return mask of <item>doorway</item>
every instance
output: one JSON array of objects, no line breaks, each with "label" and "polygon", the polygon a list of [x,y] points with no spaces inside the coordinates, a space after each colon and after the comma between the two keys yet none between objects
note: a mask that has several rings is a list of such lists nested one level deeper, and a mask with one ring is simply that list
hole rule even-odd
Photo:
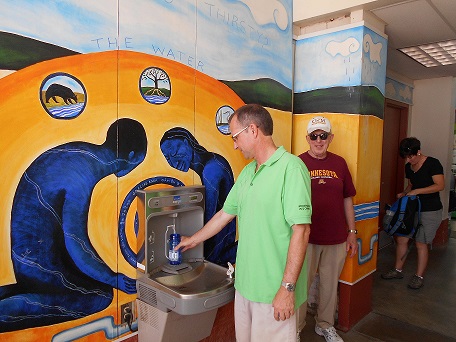
[{"label": "doorway", "polygon": [[383,130],[381,176],[379,222],[379,248],[381,248],[392,240],[382,241],[382,235],[380,233],[383,229],[382,224],[383,218],[385,214],[385,205],[393,203],[396,199],[396,195],[404,190],[404,171],[405,161],[399,155],[398,151],[400,141],[407,136],[408,115],[409,109],[408,105],[390,99],[386,99],[385,104]]}]

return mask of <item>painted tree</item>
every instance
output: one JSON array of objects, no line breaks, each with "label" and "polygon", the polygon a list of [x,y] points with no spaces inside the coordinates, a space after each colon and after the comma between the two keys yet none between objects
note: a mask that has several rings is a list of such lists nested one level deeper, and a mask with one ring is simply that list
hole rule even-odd
[{"label": "painted tree", "polygon": [[154,84],[153,88],[144,93],[146,95],[151,95],[156,94],[160,96],[166,96],[159,88],[159,83],[160,81],[165,82],[169,82],[169,80],[168,76],[164,70],[157,68],[150,68],[144,72],[142,76],[142,80],[154,82],[152,83]]}]

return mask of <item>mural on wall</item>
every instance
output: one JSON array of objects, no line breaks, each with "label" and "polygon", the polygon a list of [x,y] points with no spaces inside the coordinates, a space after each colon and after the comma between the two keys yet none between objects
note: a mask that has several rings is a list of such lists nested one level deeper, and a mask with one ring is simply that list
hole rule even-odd
[{"label": "mural on wall", "polygon": [[385,97],[391,99],[412,105],[413,103],[413,86],[408,85],[404,83],[388,77],[386,77],[385,88]]},{"label": "mural on wall", "polygon": [[[222,207],[229,192],[234,183],[234,178],[230,165],[224,157],[216,153],[210,152],[200,145],[193,135],[186,128],[176,127],[165,132],[160,141],[160,147],[163,154],[169,164],[174,168],[181,171],[186,172],[191,169],[197,173],[201,179],[202,185],[205,185],[205,202],[204,223],[208,222]],[[236,232],[236,223],[234,219],[221,231],[211,238],[205,241],[204,250],[204,258],[210,261],[221,265],[225,265],[229,262],[234,264],[236,255],[237,245],[235,242]]]},{"label": "mural on wall", "polygon": [[40,99],[44,109],[46,110],[51,117],[61,119],[70,119],[76,117],[82,113],[85,107],[87,95],[82,83],[71,75],[69,75],[62,73],[58,73],[47,76],[40,88],[41,95]]},{"label": "mural on wall", "polygon": [[33,161],[21,177],[14,196],[11,214],[11,255],[16,283],[0,287],[1,332],[52,324],[80,318],[105,309],[113,299],[113,288],[117,288],[127,293],[136,293],[135,280],[121,273],[115,273],[107,266],[94,248],[89,238],[87,226],[92,190],[101,179],[111,174],[121,177],[126,175],[139,165],[144,159],[147,151],[147,141],[145,129],[139,122],[129,119],[120,119],[111,125],[107,133],[106,141],[101,145],[84,142],[69,142],[46,151]]},{"label": "mural on wall", "polygon": [[166,103],[169,99],[171,95],[171,86],[169,77],[165,71],[159,68],[154,67],[150,67],[145,70],[141,73],[141,77],[140,90],[143,97],[146,101],[152,104],[161,104]]},{"label": "mural on wall", "polygon": [[[354,201],[355,220],[358,231],[357,241],[359,249],[357,258],[347,258],[340,278],[341,282],[353,285],[376,270],[376,245],[378,241],[378,225],[380,186],[381,154],[386,67],[387,39],[365,26],[361,26],[342,28],[302,37],[296,41],[296,55],[295,88],[293,124],[293,153],[298,154],[309,149],[304,138],[307,123],[312,116],[322,114],[331,120],[335,138],[330,147],[331,151],[344,157],[350,169],[357,191]],[[311,63],[317,59],[319,63]]]},{"label": "mural on wall", "polygon": [[[317,36],[305,37],[296,41],[296,63],[294,113],[325,112],[372,114],[383,118],[387,48],[386,39],[365,26],[359,26]],[[317,57],[319,62],[316,66],[312,62]]]},{"label": "mural on wall", "polygon": [[[113,339],[130,332],[132,327],[121,323],[118,305],[135,300],[136,266],[143,256],[144,232],[138,231],[134,191],[139,189],[200,184],[206,185],[206,221],[220,208],[235,178],[247,161],[233,147],[227,122],[230,114],[245,102],[257,102],[269,107],[276,124],[275,135],[279,144],[291,144],[291,133],[286,128],[291,118],[292,47],[291,42],[291,1],[268,0],[264,2],[223,0],[207,2],[162,0],[137,2],[104,0],[95,2],[19,0],[13,3],[0,0],[0,49],[9,53],[0,55],[0,119],[2,184],[0,202],[4,212],[0,227],[0,340],[98,340]],[[236,247],[236,229],[234,221],[204,247],[206,258],[217,263],[234,262]],[[178,131],[183,133],[183,140],[167,139]],[[179,161],[174,161],[181,149],[186,157]],[[148,13],[159,13],[161,20],[149,17]],[[180,150],[175,156],[173,148]]]},{"label": "mural on wall", "polygon": [[[127,1],[119,1],[119,12],[125,14],[120,16],[119,27],[121,34],[118,39],[99,32],[88,51],[99,51],[117,45],[121,49],[138,51],[176,61],[212,77],[226,84],[238,94],[245,103],[255,102],[276,109],[291,111],[292,64],[287,61],[292,61],[292,1],[269,0],[261,2],[249,0],[219,0],[200,2],[188,0],[183,2],[172,0],[161,0],[144,3],[142,9],[132,5]],[[167,20],[148,19],[136,20],[138,13],[158,13]],[[194,48],[197,40],[198,49]]]}]

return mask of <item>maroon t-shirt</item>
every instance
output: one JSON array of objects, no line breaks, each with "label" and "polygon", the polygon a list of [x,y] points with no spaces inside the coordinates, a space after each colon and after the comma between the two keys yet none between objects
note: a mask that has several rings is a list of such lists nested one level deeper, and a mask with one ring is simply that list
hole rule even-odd
[{"label": "maroon t-shirt", "polygon": [[312,221],[309,242],[313,244],[326,245],[340,244],[346,241],[348,235],[344,207],[344,198],[356,196],[356,191],[347,164],[343,158],[331,152],[327,152],[326,158],[322,159],[313,158],[307,151],[299,156],[306,165],[309,171],[311,179],[312,201]]}]

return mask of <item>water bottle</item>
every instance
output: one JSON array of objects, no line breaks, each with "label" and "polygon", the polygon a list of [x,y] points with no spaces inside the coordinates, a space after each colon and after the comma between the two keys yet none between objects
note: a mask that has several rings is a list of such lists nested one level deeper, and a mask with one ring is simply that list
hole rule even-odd
[{"label": "water bottle", "polygon": [[395,212],[387,209],[383,218],[383,223],[382,221],[383,229],[387,230],[389,225],[392,220],[393,216],[394,216]]},{"label": "water bottle", "polygon": [[180,265],[182,261],[182,255],[180,250],[174,250],[175,247],[180,243],[181,239],[181,238],[180,234],[172,233],[174,234],[170,234],[169,243],[169,254],[168,258],[171,265]]}]

